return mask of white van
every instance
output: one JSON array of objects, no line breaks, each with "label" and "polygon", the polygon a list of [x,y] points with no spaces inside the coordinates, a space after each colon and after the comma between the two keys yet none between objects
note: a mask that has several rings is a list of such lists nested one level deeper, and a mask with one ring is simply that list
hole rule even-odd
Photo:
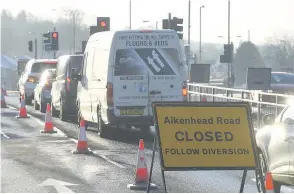
[{"label": "white van", "polygon": [[154,101],[182,101],[186,100],[187,91],[186,87],[187,73],[187,68],[184,62],[183,52],[176,32],[172,30],[123,30],[125,31],[107,32],[100,32],[92,35],[88,41],[85,50],[83,64],[83,69],[81,73],[73,76],[80,80],[78,91],[77,103],[78,109],[78,118],[82,117],[89,122],[93,122],[98,124],[98,132],[101,137],[109,135],[106,128],[114,126],[134,127],[149,131],[149,127],[153,124],[152,110],[151,103]]}]

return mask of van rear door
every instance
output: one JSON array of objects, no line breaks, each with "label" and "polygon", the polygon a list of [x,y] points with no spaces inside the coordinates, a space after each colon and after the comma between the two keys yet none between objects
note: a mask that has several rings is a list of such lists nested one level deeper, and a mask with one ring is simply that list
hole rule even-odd
[{"label": "van rear door", "polygon": [[[116,37],[116,55],[114,75],[115,83],[113,84],[114,92],[114,106],[120,109],[120,115],[127,114],[128,110],[124,112],[124,107],[134,107],[134,113],[140,113],[144,116],[152,116],[151,102],[156,101],[183,101],[182,90],[183,75],[181,67],[180,47],[179,40],[176,33],[173,31],[158,30],[156,31],[143,31],[119,33]],[[144,108],[144,114],[137,109]],[[130,110],[129,114],[134,114]]]}]

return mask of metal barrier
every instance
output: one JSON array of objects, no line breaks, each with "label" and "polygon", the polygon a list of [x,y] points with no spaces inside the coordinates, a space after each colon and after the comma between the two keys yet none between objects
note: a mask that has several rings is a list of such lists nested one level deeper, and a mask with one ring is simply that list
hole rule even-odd
[{"label": "metal barrier", "polygon": [[205,85],[202,84],[188,83],[188,101],[204,101],[202,100],[216,102],[222,101],[225,102],[231,102],[235,101],[236,102],[241,101],[250,102],[252,109],[252,117],[254,120],[254,127],[258,128],[263,127],[262,116],[268,114],[275,114],[276,116],[290,103],[294,103],[294,95],[287,95],[271,93],[262,92],[240,89],[236,89]]}]

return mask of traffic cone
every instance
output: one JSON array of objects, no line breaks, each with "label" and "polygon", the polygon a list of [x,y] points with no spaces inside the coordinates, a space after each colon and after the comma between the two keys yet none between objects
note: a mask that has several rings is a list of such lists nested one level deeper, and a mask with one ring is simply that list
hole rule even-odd
[{"label": "traffic cone", "polygon": [[265,187],[266,193],[274,193],[274,185],[272,176],[271,172],[267,172],[266,174],[265,181]]},{"label": "traffic cone", "polygon": [[20,105],[19,114],[16,118],[29,118],[29,116],[27,114],[27,109],[26,111],[24,96],[21,96],[21,101]]},{"label": "traffic cone", "polygon": [[79,137],[77,145],[77,149],[74,151],[71,152],[74,154],[93,154],[93,153],[88,147],[86,135],[85,124],[85,122],[83,118],[81,118],[80,123],[80,130]]},{"label": "traffic cone", "polygon": [[[135,183],[131,184],[128,184],[127,187],[132,190],[146,190],[148,185],[148,171],[146,162],[145,157],[144,147],[144,143],[143,139],[140,139],[139,144],[138,157],[136,171]],[[156,189],[157,187],[158,186],[150,182],[150,189]]]},{"label": "traffic cone", "polygon": [[44,129],[39,132],[44,133],[55,133],[58,132],[54,130],[53,127],[51,112],[51,108],[49,103],[47,103],[47,105],[45,117],[45,125]]},{"label": "traffic cone", "polygon": [[6,104],[5,98],[5,94],[2,90],[1,93],[1,108],[8,108]]}]

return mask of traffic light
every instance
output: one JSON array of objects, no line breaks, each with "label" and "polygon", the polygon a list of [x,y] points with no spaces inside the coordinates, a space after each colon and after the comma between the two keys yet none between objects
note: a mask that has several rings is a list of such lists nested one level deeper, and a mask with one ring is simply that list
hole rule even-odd
[{"label": "traffic light", "polygon": [[86,47],[87,41],[82,41],[82,53],[84,53]]},{"label": "traffic light", "polygon": [[51,32],[51,50],[59,50],[59,40],[58,42],[59,37],[58,32]]},{"label": "traffic light", "polygon": [[105,31],[110,31],[110,17],[97,17],[97,20],[98,32]]},{"label": "traffic light", "polygon": [[29,41],[28,44],[28,50],[31,52],[33,52],[33,41]]},{"label": "traffic light", "polygon": [[169,24],[168,19],[163,19],[162,22],[162,29],[169,29]]},{"label": "traffic light", "polygon": [[175,30],[175,32],[176,30],[179,37],[179,39],[183,39],[183,25],[182,27],[183,23],[183,19],[181,18],[173,17],[173,19],[171,21],[171,29]]},{"label": "traffic light", "polygon": [[50,34],[51,34],[49,31],[48,33],[44,33],[43,36],[43,42],[44,44],[48,44],[51,43],[51,38]]},{"label": "traffic light", "polygon": [[223,63],[232,63],[233,59],[234,50],[234,46],[232,42],[231,44],[224,44],[224,55],[221,55],[220,58],[220,62]]}]

